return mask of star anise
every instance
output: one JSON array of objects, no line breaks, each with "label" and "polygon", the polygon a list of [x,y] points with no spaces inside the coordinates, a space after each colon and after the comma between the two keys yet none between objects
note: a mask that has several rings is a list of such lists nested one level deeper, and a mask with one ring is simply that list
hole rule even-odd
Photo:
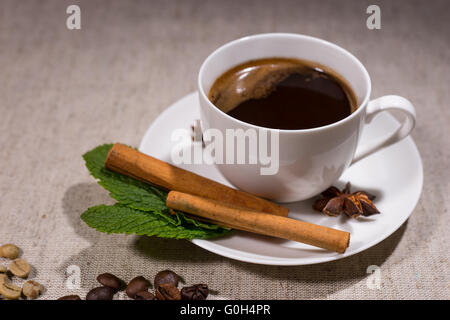
[{"label": "star anise", "polygon": [[369,216],[380,213],[373,203],[375,196],[365,191],[359,191],[352,193],[350,191],[350,182],[348,182],[343,190],[341,191],[337,188],[333,186],[322,192],[323,198],[317,199],[313,206],[314,210],[320,211],[330,216],[337,216],[344,213],[348,216],[353,218],[357,218],[361,215],[365,216]]}]

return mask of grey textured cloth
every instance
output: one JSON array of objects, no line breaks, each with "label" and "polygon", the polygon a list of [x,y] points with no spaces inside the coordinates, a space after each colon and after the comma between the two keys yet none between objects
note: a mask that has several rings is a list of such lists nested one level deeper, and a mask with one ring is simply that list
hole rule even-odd
[{"label": "grey textured cloth", "polygon": [[[96,284],[95,277],[102,272],[111,272],[127,280],[141,274],[151,279],[160,270],[169,268],[181,274],[187,283],[207,282],[216,292],[212,298],[263,299],[418,299],[449,298],[449,227],[450,181],[449,162],[450,84],[449,1],[378,1],[382,14],[382,30],[367,30],[366,25],[366,9],[371,1],[272,1],[75,1],[81,8],[82,30],[66,29],[66,9],[73,1],[11,1],[0,2],[0,195],[0,243],[14,242],[23,249],[23,257],[33,265],[31,278],[44,284],[47,290],[41,299],[50,299],[69,294],[83,295]],[[422,197],[408,222],[385,241],[361,253],[339,261],[310,266],[284,267],[255,265],[231,260],[208,252],[188,242],[145,237],[102,234],[87,227],[78,217],[88,206],[112,202],[108,195],[89,175],[81,158],[84,152],[101,143],[119,141],[137,146],[148,126],[170,104],[195,89],[197,72],[203,59],[219,45],[244,35],[275,31],[308,34],[335,42],[355,54],[367,67],[373,80],[373,96],[392,93],[408,97],[416,105],[418,121],[413,137],[422,155],[425,178]],[[82,287],[73,290],[66,286],[67,268],[72,265],[80,266]],[[370,289],[367,285],[369,265],[381,266],[381,289]],[[8,262],[0,257],[0,265]]]}]

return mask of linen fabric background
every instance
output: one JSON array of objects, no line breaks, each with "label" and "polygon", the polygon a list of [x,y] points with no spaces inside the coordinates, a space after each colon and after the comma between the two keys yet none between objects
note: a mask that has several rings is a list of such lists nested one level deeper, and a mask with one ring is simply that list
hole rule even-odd
[{"label": "linen fabric background", "polygon": [[[0,2],[0,243],[14,242],[23,249],[22,257],[32,264],[33,270],[30,278],[40,282],[47,288],[41,299],[51,299],[70,294],[85,295],[88,290],[98,285],[95,279],[99,273],[111,272],[127,281],[140,274],[152,280],[158,271],[168,268],[182,275],[187,284],[205,282],[214,290],[213,299],[449,299],[449,230],[450,178],[449,165],[450,107],[450,44],[449,39],[450,3],[446,1],[376,1],[381,9],[381,30],[368,30],[366,9],[373,1],[129,1],[7,1]],[[88,174],[80,155],[101,143],[118,141],[137,146],[150,123],[173,102],[196,89],[197,72],[204,58],[218,46],[241,36],[263,32],[292,32],[312,35],[332,41],[354,53],[365,65],[372,77],[374,97],[386,94],[399,94],[411,100],[417,108],[417,127],[412,135],[422,156],[425,178],[422,197],[408,221],[390,237],[374,247],[354,256],[333,262],[307,266],[285,267],[255,265],[228,259],[208,252],[187,241],[100,233],[87,227],[78,216],[90,206],[113,202],[105,191]],[[81,30],[68,30],[66,9],[71,3],[81,6]],[[68,266],[79,266],[81,271],[81,288],[72,290],[66,286]],[[381,289],[369,289],[367,268],[370,264],[381,267]],[[0,258],[0,264],[5,265],[8,260]]]}]

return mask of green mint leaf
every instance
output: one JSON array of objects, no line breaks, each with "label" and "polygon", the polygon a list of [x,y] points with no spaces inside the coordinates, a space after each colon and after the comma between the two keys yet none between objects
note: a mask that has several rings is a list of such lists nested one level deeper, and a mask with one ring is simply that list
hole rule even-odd
[{"label": "green mint leaf", "polygon": [[145,183],[107,169],[104,166],[107,155],[113,144],[104,144],[88,152],[83,155],[86,165],[91,175],[97,179],[99,184],[109,191],[112,198],[116,199],[119,203],[124,204],[132,208],[144,211],[150,211],[160,215],[170,223],[177,225],[181,223],[179,217],[170,214],[165,204],[165,200],[167,196],[167,192],[158,189]]},{"label": "green mint leaf", "polygon": [[187,216],[183,213],[179,211],[176,211],[177,215],[181,217],[180,218],[186,222],[186,223],[194,225],[194,226],[206,229],[215,230],[223,229],[225,227],[222,227],[218,225],[205,222],[194,219]]},{"label": "green mint leaf", "polygon": [[90,208],[81,215],[81,219],[91,227],[96,229],[101,232],[112,233],[121,233],[154,236],[179,239],[206,239],[226,235],[229,231],[224,229],[212,230],[197,228],[193,226],[189,227],[185,226],[176,226],[170,223],[159,215],[155,215],[151,213],[137,210],[118,203],[111,206],[101,205]]},{"label": "green mint leaf", "polygon": [[128,206],[130,208],[152,213],[159,216],[167,222],[176,226],[184,225],[187,229],[194,227],[209,230],[215,230],[219,231],[228,230],[217,225],[196,220],[186,216],[178,210],[175,215],[171,214],[165,204],[167,195],[167,191],[158,188],[124,175],[112,171],[105,168],[104,164],[108,153],[114,144],[104,144],[93,149],[83,155],[87,167],[92,176],[97,179],[99,184],[109,191],[112,198],[116,199],[120,204]]}]

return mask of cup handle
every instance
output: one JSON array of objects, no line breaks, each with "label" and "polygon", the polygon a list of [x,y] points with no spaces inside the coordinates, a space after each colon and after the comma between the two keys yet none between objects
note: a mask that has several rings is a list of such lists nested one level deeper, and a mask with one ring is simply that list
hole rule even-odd
[{"label": "cup handle", "polygon": [[416,113],[413,104],[408,100],[400,96],[394,95],[386,95],[370,101],[367,107],[366,120],[365,118],[366,123],[370,123],[375,116],[380,112],[393,110],[400,111],[406,116],[403,122],[398,129],[391,134],[374,142],[358,146],[354,157],[352,161],[352,164],[379,150],[395,143],[403,139],[409,135],[415,126],[416,118]]}]

